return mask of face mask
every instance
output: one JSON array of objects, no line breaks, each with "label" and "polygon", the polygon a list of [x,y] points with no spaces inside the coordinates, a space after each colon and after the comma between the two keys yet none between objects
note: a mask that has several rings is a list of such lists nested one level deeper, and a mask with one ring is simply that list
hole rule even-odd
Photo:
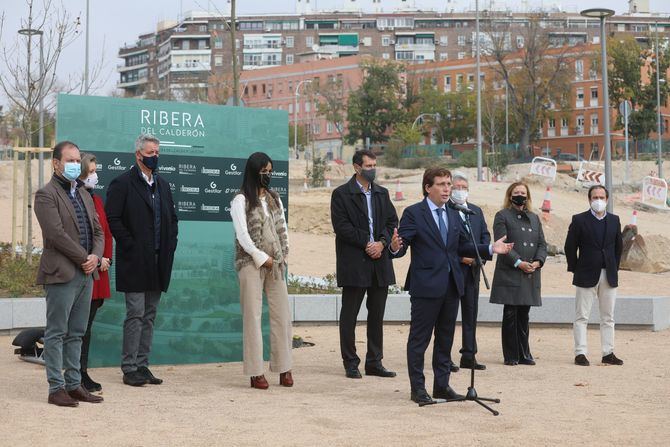
[{"label": "face mask", "polygon": [[271,178],[271,174],[267,173],[261,173],[260,176],[260,182],[262,187],[268,188],[270,184]]},{"label": "face mask", "polygon": [[525,205],[527,201],[527,196],[515,195],[511,197],[511,202],[516,205],[519,206],[523,206]]},{"label": "face mask", "polygon": [[158,157],[159,156],[156,155],[152,156],[143,156],[142,159],[142,163],[149,169],[153,171],[155,171],[158,166]]},{"label": "face mask", "polygon": [[362,169],[361,171],[361,175],[364,179],[370,183],[374,182],[376,175],[376,169],[372,168],[374,169]]},{"label": "face mask", "polygon": [[597,200],[593,200],[590,204],[591,209],[595,212],[597,213],[601,213],[606,210],[607,203],[605,200],[599,199],[595,199]]},{"label": "face mask", "polygon": [[81,164],[76,162],[64,162],[64,168],[63,175],[67,180],[71,181],[75,181],[81,174]]},{"label": "face mask", "polygon": [[452,190],[451,197],[455,203],[463,205],[466,201],[468,196],[468,191],[466,190]]},{"label": "face mask", "polygon": [[91,174],[84,180],[84,185],[86,189],[94,189],[94,188],[98,183],[98,176],[96,172],[95,172]]}]

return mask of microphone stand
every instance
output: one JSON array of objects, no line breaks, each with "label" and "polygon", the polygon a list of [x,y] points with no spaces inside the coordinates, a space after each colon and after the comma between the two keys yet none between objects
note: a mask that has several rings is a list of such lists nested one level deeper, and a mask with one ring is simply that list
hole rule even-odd
[{"label": "microphone stand", "polygon": [[[479,397],[475,388],[474,382],[475,380],[475,365],[473,361],[470,377],[470,385],[465,396],[453,399],[447,399],[443,402],[456,402],[473,401],[490,411],[494,416],[498,416],[500,413],[492,408],[484,402],[500,403],[500,399],[492,398]],[[490,289],[490,285],[484,270],[483,267],[483,262],[478,250],[477,243],[472,232],[470,218],[469,214],[463,213],[465,217],[464,221],[467,232],[475,250],[477,260],[479,269],[482,275],[487,289]],[[441,399],[440,401],[434,403],[441,403]],[[475,299],[479,299],[478,295]]]}]

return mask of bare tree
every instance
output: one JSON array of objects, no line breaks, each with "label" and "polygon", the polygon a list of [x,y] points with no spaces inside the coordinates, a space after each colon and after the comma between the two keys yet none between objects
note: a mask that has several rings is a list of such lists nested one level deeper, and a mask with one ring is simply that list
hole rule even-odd
[{"label": "bare tree", "polygon": [[[530,16],[527,25],[522,29],[512,26],[510,21],[492,20],[484,32],[489,41],[484,52],[486,61],[490,61],[494,71],[508,84],[510,112],[515,114],[519,127],[519,142],[521,150],[527,148],[538,133],[540,122],[548,116],[550,110],[554,107],[564,110],[569,109],[569,97],[571,82],[574,77],[574,66],[571,52],[572,47],[551,39],[548,30],[541,26],[541,16]],[[512,28],[517,39],[512,43]]]},{"label": "bare tree", "polygon": [[351,89],[348,85],[346,88],[340,78],[326,81],[325,85],[320,84],[314,88],[309,89],[309,101],[313,97],[312,93],[316,94],[319,98],[317,109],[319,116],[324,117],[327,122],[332,123],[338,133],[340,141],[340,145],[338,158],[342,158],[345,134],[344,133],[344,122],[346,118],[347,105],[346,103],[345,88]]}]

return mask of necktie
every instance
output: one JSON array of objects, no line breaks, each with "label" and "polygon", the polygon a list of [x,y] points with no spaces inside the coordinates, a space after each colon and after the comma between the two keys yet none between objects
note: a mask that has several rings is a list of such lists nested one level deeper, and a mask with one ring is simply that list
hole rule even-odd
[{"label": "necktie", "polygon": [[437,208],[436,211],[438,214],[438,220],[439,230],[444,244],[447,245],[447,228],[444,220],[442,216],[442,214],[445,210],[442,208]]}]

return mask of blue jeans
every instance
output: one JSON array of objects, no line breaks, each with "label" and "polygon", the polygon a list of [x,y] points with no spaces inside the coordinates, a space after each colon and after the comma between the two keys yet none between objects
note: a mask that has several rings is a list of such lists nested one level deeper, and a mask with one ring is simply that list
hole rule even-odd
[{"label": "blue jeans", "polygon": [[93,283],[92,277],[78,270],[72,280],[66,283],[46,285],[46,313],[47,319],[44,340],[44,358],[46,365],[46,372],[50,394],[60,389],[64,388],[68,391],[78,388],[81,382],[80,367],[80,359],[82,339],[86,331],[90,309]]}]

